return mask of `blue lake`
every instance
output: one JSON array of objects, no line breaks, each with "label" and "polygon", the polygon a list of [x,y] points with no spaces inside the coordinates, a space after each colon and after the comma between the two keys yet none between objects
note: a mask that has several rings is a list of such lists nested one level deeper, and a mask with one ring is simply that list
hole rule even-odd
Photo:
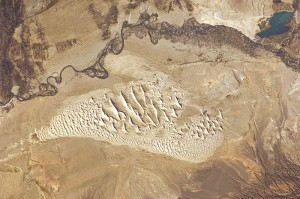
[{"label": "blue lake", "polygon": [[292,18],[294,14],[294,12],[290,12],[282,11],[284,12],[280,12],[274,13],[274,14],[270,19],[269,23],[271,27],[259,33],[257,33],[258,36],[262,38],[266,38],[271,36],[276,35],[282,34],[289,31],[290,28],[287,25]]}]

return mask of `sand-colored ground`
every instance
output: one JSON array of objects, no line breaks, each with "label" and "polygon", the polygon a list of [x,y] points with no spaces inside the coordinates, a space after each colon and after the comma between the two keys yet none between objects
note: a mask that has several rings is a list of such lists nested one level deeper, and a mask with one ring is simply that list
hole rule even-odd
[{"label": "sand-colored ground", "polygon": [[[110,75],[103,79],[93,78],[68,68],[62,72],[62,82],[56,84],[58,91],[54,96],[35,97],[25,101],[18,101],[15,97],[7,106],[15,105],[9,109],[1,107],[0,118],[0,198],[72,198],[135,199],[232,198],[295,198],[299,197],[299,141],[300,73],[285,65],[280,57],[257,44],[247,43],[247,39],[234,38],[238,33],[221,28],[219,41],[208,40],[196,43],[183,36],[177,41],[162,37],[155,46],[150,40],[149,35],[139,38],[132,34],[124,39],[124,49],[120,54],[109,53],[104,60],[104,66]],[[38,82],[45,82],[50,75],[56,76],[68,64],[81,71],[96,62],[100,52],[122,27],[124,19],[134,24],[143,11],[158,13],[157,22],[167,22],[181,26],[187,18],[193,17],[200,23],[219,24],[235,28],[253,39],[258,28],[255,23],[263,16],[267,17],[272,14],[272,1],[235,1],[231,0],[215,1],[170,1],[78,1],[74,0],[58,1],[32,1],[26,0],[23,26],[28,27],[30,44],[29,60],[41,61],[43,69],[31,82],[34,86]],[[18,42],[24,43],[24,27],[18,25],[12,37]],[[39,50],[43,55],[37,56],[33,43],[48,47]],[[118,10],[117,23],[111,11],[116,4]],[[241,46],[235,45],[233,41],[244,41]],[[15,82],[14,93],[18,93],[17,81]]]}]

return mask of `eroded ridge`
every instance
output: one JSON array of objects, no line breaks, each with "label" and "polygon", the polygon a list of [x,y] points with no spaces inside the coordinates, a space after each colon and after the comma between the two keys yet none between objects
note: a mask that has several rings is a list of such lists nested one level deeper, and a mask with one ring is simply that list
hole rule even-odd
[{"label": "eroded ridge", "polygon": [[99,140],[106,141],[116,144],[125,144],[134,147],[142,148],[152,152],[165,154],[182,159],[193,161],[201,161],[208,157],[221,143],[223,139],[223,128],[222,113],[218,111],[199,110],[199,114],[186,117],[181,116],[184,110],[187,102],[186,97],[187,93],[176,85],[167,83],[164,79],[156,79],[155,81],[145,80],[135,82],[131,82],[125,86],[119,86],[113,90],[95,91],[83,97],[78,101],[72,103],[62,110],[62,113],[53,118],[49,127],[43,128],[35,133],[41,141],[62,137],[90,137]]}]

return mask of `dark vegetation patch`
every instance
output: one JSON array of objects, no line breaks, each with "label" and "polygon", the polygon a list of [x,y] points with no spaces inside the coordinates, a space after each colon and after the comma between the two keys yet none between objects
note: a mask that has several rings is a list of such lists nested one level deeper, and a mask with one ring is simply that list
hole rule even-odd
[{"label": "dark vegetation patch", "polygon": [[298,0],[293,0],[293,4],[292,5],[295,10],[300,10],[300,1]]},{"label": "dark vegetation patch", "polygon": [[173,10],[174,10],[175,7],[177,7],[182,10],[184,7],[190,12],[194,11],[193,4],[190,0],[155,0],[155,5],[157,9],[162,11],[169,12]]},{"label": "dark vegetation patch", "polygon": [[72,38],[74,39],[70,39],[65,41],[55,43],[56,49],[58,53],[60,53],[67,50],[71,48],[77,44],[78,44],[78,40],[76,38]]},{"label": "dark vegetation patch", "polygon": [[13,84],[13,65],[9,59],[9,48],[15,28],[21,23],[22,19],[22,0],[0,0],[0,40],[1,38],[0,47],[0,105],[6,104],[13,96],[11,91]]},{"label": "dark vegetation patch", "polygon": [[[9,48],[9,58],[13,66],[14,73],[13,80],[13,85],[18,86],[19,88],[16,97],[20,99],[26,99],[30,97],[30,93],[32,93],[36,86],[38,77],[44,72],[43,61],[47,60],[48,54],[48,46],[43,30],[41,26],[37,21],[31,20],[37,27],[34,31],[30,30],[29,25],[30,22],[24,22],[21,26],[20,43],[13,38]],[[40,42],[34,43],[31,42],[31,35],[35,32]]]},{"label": "dark vegetation patch", "polygon": [[184,0],[187,10],[191,12],[194,10],[192,2],[189,0]]},{"label": "dark vegetation patch", "polygon": [[44,51],[47,50],[43,44],[44,43],[34,43],[32,46],[33,54],[33,58],[39,60],[46,60],[46,53],[45,55]]},{"label": "dark vegetation patch", "polygon": [[94,21],[97,25],[98,29],[100,29],[102,32],[102,39],[105,40],[111,37],[110,26],[117,23],[118,21],[118,16],[119,12],[116,4],[114,3],[110,6],[108,11],[105,15],[102,11],[96,10],[95,6],[93,3],[89,5],[88,8],[89,13],[93,16]]},{"label": "dark vegetation patch", "polygon": [[125,14],[127,14],[127,16],[130,12],[130,11],[135,9],[143,3],[145,3],[148,1],[146,0],[129,0],[129,2],[123,9],[125,10]]},{"label": "dark vegetation patch", "polygon": [[[194,9],[193,2],[192,4],[191,0],[154,0],[154,6],[158,9],[156,10],[163,11],[169,13],[169,12],[174,11],[175,8],[179,8],[181,10],[185,9],[184,8],[190,12],[192,12]],[[147,0],[130,0],[130,2],[126,5],[124,9],[126,14],[129,14],[131,10],[133,10],[137,8],[143,3],[148,2]]]},{"label": "dark vegetation patch", "polygon": [[[33,83],[44,70],[42,62],[47,59],[48,47],[42,28],[40,24],[36,24],[37,26],[36,32],[38,37],[41,41],[40,43],[31,43],[30,38],[32,33],[29,28],[28,23],[22,23],[22,0],[0,0],[0,36],[1,40],[0,45],[0,105],[3,105],[9,102],[12,97],[15,96],[20,99],[24,99],[28,97],[30,92],[32,92]],[[14,32],[17,27],[20,27],[21,31],[20,36],[20,42],[13,38]],[[17,86],[19,88],[16,93],[12,93],[13,86]]]}]

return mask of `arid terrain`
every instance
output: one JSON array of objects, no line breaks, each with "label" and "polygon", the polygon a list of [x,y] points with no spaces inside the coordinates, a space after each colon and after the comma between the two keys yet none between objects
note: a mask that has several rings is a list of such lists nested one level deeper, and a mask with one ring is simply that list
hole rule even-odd
[{"label": "arid terrain", "polygon": [[[46,199],[50,198],[71,199],[245,199],[300,199],[300,3],[296,0],[113,0],[0,0],[0,199]],[[258,33],[274,28],[278,24],[286,30],[269,37],[260,37]],[[292,18],[283,24],[284,19],[274,20],[274,13],[292,13]]]}]

